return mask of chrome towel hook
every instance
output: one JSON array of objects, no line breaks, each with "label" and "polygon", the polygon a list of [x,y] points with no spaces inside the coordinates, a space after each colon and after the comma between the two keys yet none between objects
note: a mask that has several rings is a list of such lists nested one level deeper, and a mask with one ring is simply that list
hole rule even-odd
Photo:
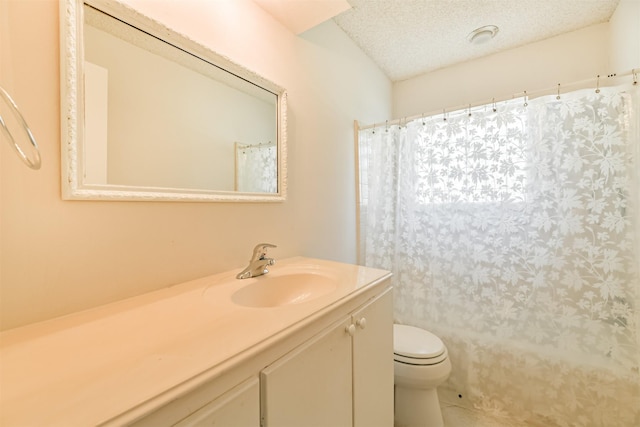
[{"label": "chrome towel hook", "polygon": [[[35,170],[39,169],[41,165],[41,159],[39,149],[34,137],[29,127],[20,112],[16,104],[9,94],[0,86],[0,97],[4,102],[6,108],[0,105],[0,128],[18,155],[28,167]],[[11,132],[10,128],[15,128],[19,133],[15,135]]]}]

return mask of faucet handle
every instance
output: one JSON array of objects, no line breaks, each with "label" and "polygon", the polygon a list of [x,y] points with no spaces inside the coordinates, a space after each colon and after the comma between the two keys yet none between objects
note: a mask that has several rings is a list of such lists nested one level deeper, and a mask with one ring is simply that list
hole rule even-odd
[{"label": "faucet handle", "polygon": [[260,243],[254,247],[253,254],[253,259],[262,259],[267,253],[267,249],[270,248],[275,248],[278,246],[268,243]]}]

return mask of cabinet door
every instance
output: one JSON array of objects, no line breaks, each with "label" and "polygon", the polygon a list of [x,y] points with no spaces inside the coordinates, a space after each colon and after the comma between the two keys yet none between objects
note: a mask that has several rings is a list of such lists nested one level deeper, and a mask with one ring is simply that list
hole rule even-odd
[{"label": "cabinet door", "polygon": [[393,302],[392,291],[389,290],[353,314],[352,321],[357,330],[353,336],[353,353],[354,427],[388,427],[393,425],[394,374],[393,357]]},{"label": "cabinet door", "polygon": [[259,383],[257,377],[253,377],[240,384],[181,421],[174,425],[178,427],[210,426],[231,427],[259,427],[260,423],[259,392]]},{"label": "cabinet door", "polygon": [[346,329],[351,325],[350,319],[345,319],[268,367],[261,372],[261,407],[263,427],[336,427],[352,425],[352,383],[351,338]]}]

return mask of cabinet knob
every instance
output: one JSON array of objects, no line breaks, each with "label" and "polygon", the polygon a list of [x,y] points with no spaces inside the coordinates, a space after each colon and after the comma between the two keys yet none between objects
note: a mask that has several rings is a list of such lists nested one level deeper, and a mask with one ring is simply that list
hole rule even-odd
[{"label": "cabinet knob", "polygon": [[362,329],[364,329],[366,327],[367,321],[365,317],[362,318],[356,321],[356,325]]},{"label": "cabinet knob", "polygon": [[351,336],[355,335],[356,329],[355,325],[351,324],[345,328],[346,332]]}]

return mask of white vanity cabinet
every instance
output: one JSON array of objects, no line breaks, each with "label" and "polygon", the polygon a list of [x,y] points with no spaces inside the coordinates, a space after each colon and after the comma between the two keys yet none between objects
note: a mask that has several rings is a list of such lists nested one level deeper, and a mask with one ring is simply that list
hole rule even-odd
[{"label": "white vanity cabinet", "polygon": [[353,391],[354,427],[380,427],[393,425],[394,378],[393,355],[393,301],[391,288],[379,297],[352,314],[352,323],[356,328],[353,337],[352,357],[353,363]]},{"label": "white vanity cabinet", "polygon": [[344,318],[263,370],[260,375],[261,389],[261,414],[263,427],[276,427],[323,426],[388,427],[393,425],[393,387],[392,292],[388,291]]},{"label": "white vanity cabinet", "polygon": [[[235,280],[236,271],[224,272],[85,311],[0,333],[0,358],[3,367],[0,377],[0,426],[147,426],[296,427],[321,426],[391,427],[393,423],[393,334],[391,274],[387,271],[317,259],[296,257],[280,261],[265,279]],[[260,289],[250,301],[236,298],[248,289]],[[272,295],[280,296],[280,305],[273,305]],[[292,290],[303,301],[289,298]]]},{"label": "white vanity cabinet", "polygon": [[263,427],[293,427],[302,426],[309,427],[318,426],[347,427],[352,425],[352,382],[351,339],[346,331],[350,323],[346,320],[319,335],[306,344],[288,354],[261,372],[261,414]]}]

